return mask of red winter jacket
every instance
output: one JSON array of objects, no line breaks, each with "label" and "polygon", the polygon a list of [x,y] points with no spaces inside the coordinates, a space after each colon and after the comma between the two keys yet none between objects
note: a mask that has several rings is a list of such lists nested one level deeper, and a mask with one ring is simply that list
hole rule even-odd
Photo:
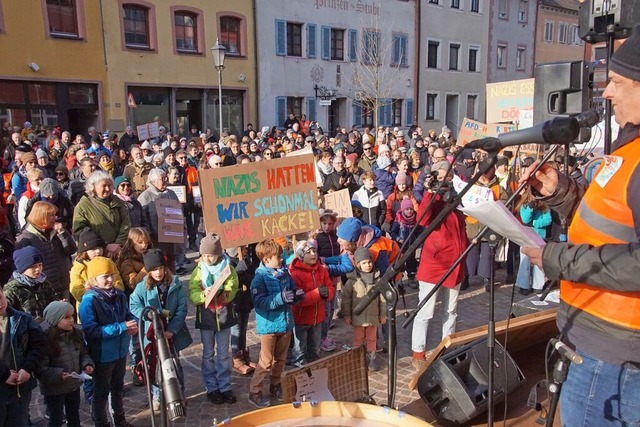
[{"label": "red winter jacket", "polygon": [[321,297],[318,289],[321,285],[325,285],[329,291],[328,301],[333,298],[335,292],[333,284],[328,272],[327,268],[318,262],[313,266],[309,266],[296,257],[292,262],[289,268],[290,274],[297,288],[304,290],[305,294],[304,299],[299,303],[292,307],[295,324],[306,325],[316,325],[324,321],[325,312],[324,307],[324,301]]},{"label": "red winter jacket", "polygon": [[[466,234],[465,215],[456,209],[446,217],[444,222],[428,237],[423,246],[416,276],[417,280],[436,284],[455,261],[464,251],[469,243]],[[438,215],[445,205],[439,195],[429,209],[420,222],[421,226],[427,227],[432,219]],[[443,287],[452,288],[462,281],[464,274],[465,259],[458,266],[444,282]],[[420,218],[434,195],[429,192],[425,192],[416,217]]]}]

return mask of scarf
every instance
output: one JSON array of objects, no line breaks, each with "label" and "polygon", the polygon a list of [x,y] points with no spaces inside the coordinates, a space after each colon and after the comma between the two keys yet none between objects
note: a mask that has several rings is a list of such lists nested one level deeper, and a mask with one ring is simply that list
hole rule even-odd
[{"label": "scarf", "polygon": [[219,262],[213,265],[208,265],[203,262],[200,263],[202,276],[202,285],[204,289],[211,287],[215,281],[215,277],[221,274],[224,269],[230,263],[229,257],[224,253],[223,253]]},{"label": "scarf", "polygon": [[108,173],[112,176],[113,176],[115,168],[115,166],[113,160],[109,160],[109,161],[105,163],[103,162],[99,163],[100,168],[104,171]]},{"label": "scarf", "polygon": [[334,170],[333,166],[331,164],[327,165],[323,162],[321,160],[317,162],[317,165],[320,171],[326,176],[332,173]]},{"label": "scarf", "polygon": [[120,194],[114,191],[114,195],[118,197],[118,198],[124,202],[130,202],[134,199],[133,198],[132,196],[128,196]]},{"label": "scarf", "polygon": [[285,275],[287,271],[286,267],[282,264],[276,269],[267,266],[263,264],[267,272],[272,275],[278,279],[279,279]]},{"label": "scarf", "polygon": [[21,284],[31,287],[33,287],[42,283],[46,280],[46,275],[42,272],[38,277],[34,279],[27,276],[14,270],[12,277]]},{"label": "scarf", "polygon": [[635,125],[630,123],[626,123],[624,127],[619,130],[618,137],[614,144],[613,143],[612,151],[614,151],[630,142],[634,140],[640,136],[640,125]]},{"label": "scarf", "polygon": [[108,289],[100,288],[96,286],[91,287],[96,293],[104,298],[106,302],[110,304],[114,303],[116,298],[117,292],[116,288],[112,288]]},{"label": "scarf", "polygon": [[408,227],[414,227],[416,224],[416,214],[415,210],[408,218],[404,213],[405,212],[401,210],[397,212],[395,220],[400,223],[401,226]]}]

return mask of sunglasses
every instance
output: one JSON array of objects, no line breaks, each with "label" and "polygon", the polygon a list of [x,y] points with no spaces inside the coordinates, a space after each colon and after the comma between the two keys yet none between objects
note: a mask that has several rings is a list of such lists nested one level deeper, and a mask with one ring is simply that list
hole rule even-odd
[{"label": "sunglasses", "polygon": [[122,183],[121,182],[120,187],[128,188],[126,187],[131,187],[131,184],[129,183]]},{"label": "sunglasses", "polygon": [[61,172],[56,172],[55,175],[58,176],[65,176],[65,173]]},{"label": "sunglasses", "polygon": [[370,147],[366,147],[362,149],[366,151],[370,151],[373,149]]},{"label": "sunglasses", "polygon": [[264,156],[272,156],[272,153],[270,152],[266,152],[265,151]]},{"label": "sunglasses", "polygon": [[224,164],[222,163],[214,163],[214,166],[221,166]]}]

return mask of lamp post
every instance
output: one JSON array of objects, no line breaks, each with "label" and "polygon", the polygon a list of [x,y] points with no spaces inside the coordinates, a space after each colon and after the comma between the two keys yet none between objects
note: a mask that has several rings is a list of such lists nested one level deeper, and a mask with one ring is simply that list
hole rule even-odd
[{"label": "lamp post", "polygon": [[222,110],[222,70],[224,69],[225,53],[227,50],[224,46],[220,44],[218,39],[216,39],[216,44],[210,49],[212,53],[215,67],[218,72],[218,84],[219,106],[219,139],[223,138],[222,137],[223,131],[223,126],[222,121],[223,117]]}]

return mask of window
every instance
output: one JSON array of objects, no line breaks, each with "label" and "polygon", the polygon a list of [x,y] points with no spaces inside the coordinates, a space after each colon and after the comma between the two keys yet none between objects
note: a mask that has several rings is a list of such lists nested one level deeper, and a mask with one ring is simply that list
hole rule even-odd
[{"label": "window", "polygon": [[438,5],[439,4],[439,0],[429,0],[429,3],[432,4]]},{"label": "window", "polygon": [[525,70],[526,66],[526,46],[519,46],[517,47],[516,56],[516,70],[523,71]]},{"label": "window", "polygon": [[606,59],[607,55],[607,48],[605,47],[595,47],[594,50],[594,60],[598,61]]},{"label": "window", "polygon": [[498,18],[507,20],[508,18],[508,1],[506,0],[498,0]]},{"label": "window", "polygon": [[344,60],[344,42],[345,36],[344,38],[345,31],[341,29],[335,29],[331,28],[331,60]]},{"label": "window", "polygon": [[364,64],[369,65],[376,64],[374,65],[379,65],[379,52],[380,36],[379,32],[371,30],[365,30],[363,34],[363,59]]},{"label": "window", "polygon": [[497,50],[497,64],[496,64],[498,68],[506,68],[507,60],[507,45],[503,43],[498,43]]},{"label": "window", "polygon": [[579,27],[576,25],[572,25],[570,34],[569,43],[573,45],[580,45],[582,41],[581,40],[579,36]]},{"label": "window", "polygon": [[526,23],[528,20],[528,0],[521,0],[519,1],[518,14],[518,22],[521,23]]},{"label": "window", "polygon": [[303,107],[305,103],[303,97],[286,97],[287,109],[287,113],[293,113],[299,119],[303,113]]},{"label": "window", "polygon": [[76,4],[76,0],[47,0],[47,11],[50,33],[55,36],[68,36],[79,37]]},{"label": "window", "polygon": [[546,20],[545,19],[544,37],[544,41],[550,44],[553,40],[554,25],[554,21]]},{"label": "window", "polygon": [[137,5],[124,5],[124,27],[125,43],[127,47],[134,48],[150,48],[148,9]]},{"label": "window", "polygon": [[427,68],[438,69],[439,46],[441,44],[437,41],[428,41],[427,64]]},{"label": "window", "polygon": [[559,25],[558,39],[558,43],[562,44],[566,44],[568,40],[568,24],[563,22],[562,21]]},{"label": "window", "polygon": [[426,115],[425,120],[436,120],[437,114],[437,109],[438,105],[437,100],[438,93],[427,93],[426,100]]},{"label": "window", "polygon": [[228,55],[242,55],[241,36],[241,20],[238,18],[230,16],[222,16],[219,21],[220,21],[219,41],[227,50],[225,54]]},{"label": "window", "polygon": [[393,35],[393,50],[392,65],[399,65],[406,66],[408,62],[407,53],[407,35]]},{"label": "window", "polygon": [[289,56],[302,57],[302,24],[297,23],[293,23],[287,22],[286,27],[286,41],[287,45],[286,54]]},{"label": "window", "polygon": [[391,107],[392,111],[392,123],[390,123],[394,126],[401,126],[402,124],[402,108],[403,100],[401,99],[393,99]]},{"label": "window", "polygon": [[479,13],[479,6],[480,0],[471,0],[470,5],[470,12]]},{"label": "window", "polygon": [[459,9],[460,7],[460,0],[451,0],[451,4],[450,7],[455,9]]},{"label": "window", "polygon": [[461,44],[451,43],[449,45],[449,70],[458,70],[460,45]]},{"label": "window", "polygon": [[469,47],[468,64],[468,71],[471,72],[477,72],[479,69],[478,63],[479,57],[479,47],[475,46],[471,46]]},{"label": "window", "polygon": [[197,52],[198,43],[197,36],[197,24],[196,26],[197,19],[194,14],[186,12],[177,12],[174,14],[176,45],[176,49],[181,52]]},{"label": "window", "polygon": [[477,105],[478,95],[476,94],[471,94],[467,95],[467,104],[466,117],[475,121],[476,117]]}]

